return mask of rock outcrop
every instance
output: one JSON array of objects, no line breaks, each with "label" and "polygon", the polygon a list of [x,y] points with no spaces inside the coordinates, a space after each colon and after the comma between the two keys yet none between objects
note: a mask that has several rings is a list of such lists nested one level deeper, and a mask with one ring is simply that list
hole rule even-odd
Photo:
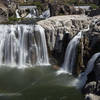
[{"label": "rock outcrop", "polygon": [[84,58],[83,56],[85,66],[86,66],[88,61],[92,56],[94,54],[98,52],[100,52],[100,45],[99,47],[100,41],[100,21],[99,20],[100,16],[96,16],[98,17],[93,17],[92,21],[93,19],[94,21],[98,20],[97,23],[93,24],[94,22],[91,21],[89,33],[88,31],[84,36]]},{"label": "rock outcrop", "polygon": [[[95,53],[100,52],[100,20],[100,16],[93,17],[91,18],[81,15],[69,15],[65,16],[60,16],[52,17],[48,19],[42,21],[36,22],[43,27],[44,27],[46,35],[47,41],[48,49],[54,53],[52,54],[56,56],[54,57],[59,60],[58,61],[62,60],[61,64],[63,61],[63,59],[65,54],[66,48],[69,42],[73,37],[74,36],[81,30],[85,28],[87,28],[88,25],[90,25],[90,30],[87,32],[83,34],[83,40],[82,38],[79,45],[79,49],[77,57],[78,57],[77,65],[76,66],[78,65],[78,68],[76,68],[75,73],[77,73],[79,74],[80,72],[85,70],[88,62],[89,60]],[[100,58],[98,58],[95,63],[93,70],[88,76],[88,80],[84,88],[83,89],[86,96],[86,98],[84,99],[88,100],[89,97],[89,100],[99,100],[100,98]],[[93,96],[97,99],[93,99],[92,97]],[[81,68],[79,67],[83,67],[83,69]],[[86,95],[89,94],[88,96]],[[83,44],[83,48],[82,46]],[[81,51],[82,50],[84,51]],[[92,83],[94,84],[91,84]]]},{"label": "rock outcrop", "polygon": [[[93,20],[95,21],[90,24],[90,28],[89,32],[86,33],[84,37],[87,42],[87,46],[85,45],[86,43],[84,45],[84,52],[83,56],[84,54],[83,61],[84,59],[84,64],[86,67],[87,63],[93,54],[94,55],[96,53],[100,52],[100,16],[96,16],[98,17],[94,17]],[[92,70],[88,75],[88,78],[86,83],[84,87],[83,88],[83,92],[85,95],[85,100],[100,100],[100,57],[98,57],[95,62],[93,66],[94,66]],[[88,49],[87,47],[88,45]],[[92,65],[91,66],[92,68]]]},{"label": "rock outcrop", "polygon": [[[85,28],[87,28],[88,24],[90,23],[88,17],[87,17],[84,15],[67,15],[65,16],[57,16],[49,18],[48,19],[37,22],[37,24],[42,25],[40,26],[44,27],[46,35],[47,41],[47,43],[49,51],[52,51],[52,55],[58,60],[58,58],[60,59],[59,62],[62,63],[64,58],[65,53],[67,45],[68,45],[68,43],[72,37],[76,35],[79,31]],[[61,60],[62,58],[62,62]]]},{"label": "rock outcrop", "polygon": [[54,50],[56,40],[57,36],[59,36],[59,40],[62,40],[64,35],[64,33],[68,33],[73,37],[76,33],[85,28],[87,28],[88,24],[89,24],[89,20],[88,17],[87,17],[83,15],[68,15],[64,16],[57,16],[49,18],[48,19],[37,22],[37,24],[42,25],[40,26],[44,27],[46,33],[47,41],[48,46],[51,51]]},{"label": "rock outcrop", "polygon": [[94,82],[96,81],[92,81],[92,82],[87,83],[83,90],[83,92],[85,96],[85,100],[100,100],[100,81]]},{"label": "rock outcrop", "polygon": [[8,15],[8,7],[6,3],[6,2],[0,0],[0,23],[7,21]]},{"label": "rock outcrop", "polygon": [[51,4],[49,2],[49,7],[51,12],[51,16],[65,15],[71,15],[75,14],[73,15],[84,14],[85,13],[83,9],[79,8],[77,8],[77,9],[73,6],[62,4],[55,3]]}]

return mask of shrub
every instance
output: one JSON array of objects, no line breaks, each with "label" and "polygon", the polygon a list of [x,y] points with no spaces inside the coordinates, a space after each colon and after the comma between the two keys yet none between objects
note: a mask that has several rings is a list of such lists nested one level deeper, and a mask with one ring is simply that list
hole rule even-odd
[{"label": "shrub", "polygon": [[8,18],[9,22],[14,21],[18,21],[22,18],[10,17]]},{"label": "shrub", "polygon": [[95,4],[90,4],[90,6],[94,9],[96,9],[100,7]]}]

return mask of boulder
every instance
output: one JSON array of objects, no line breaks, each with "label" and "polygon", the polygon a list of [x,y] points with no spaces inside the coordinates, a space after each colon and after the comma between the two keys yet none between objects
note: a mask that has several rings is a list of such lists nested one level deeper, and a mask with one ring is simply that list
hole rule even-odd
[{"label": "boulder", "polygon": [[86,94],[85,96],[85,100],[100,100],[100,96],[98,96],[94,94],[90,93],[91,94]]},{"label": "boulder", "polygon": [[95,63],[94,72],[95,74],[95,78],[96,80],[100,80],[100,56]]},{"label": "boulder", "polygon": [[64,35],[64,33],[70,33],[70,34],[72,37],[78,32],[82,29],[87,28],[87,27],[90,22],[88,21],[88,17],[87,17],[84,15],[67,15],[63,16],[57,16],[49,18],[48,19],[37,22],[37,24],[41,25],[45,30],[47,41],[48,46],[51,51],[55,49],[54,48],[56,43],[57,35],[59,38],[59,40],[62,40]]},{"label": "boulder", "polygon": [[99,25],[100,21],[99,20],[100,16],[96,17],[98,18],[94,18],[92,19],[96,21],[97,19],[97,21],[94,25],[94,22],[91,22],[90,27],[89,33],[88,31],[84,36],[84,55],[83,53],[84,59],[83,57],[85,66],[87,65],[88,61],[92,56],[93,55],[98,52],[100,52],[100,45],[99,47],[100,43],[100,23]]},{"label": "boulder", "polygon": [[94,81],[87,83],[84,88],[83,91],[83,92],[85,95],[85,100],[100,100],[100,81],[95,82],[97,81]]},{"label": "boulder", "polygon": [[90,23],[88,17],[84,15],[68,15],[64,16],[57,16],[49,18],[48,19],[37,22],[37,24],[41,25],[45,30],[46,38],[49,51],[53,52],[51,54],[57,59],[59,63],[62,63],[64,61],[64,57],[66,49],[67,46],[71,38],[76,35],[79,31],[85,28],[87,28],[88,24]]},{"label": "boulder", "polygon": [[49,7],[51,12],[51,16],[65,15],[69,15],[78,14],[84,14],[84,10],[79,8],[80,9],[76,9],[72,4],[72,6],[70,5],[60,4],[56,3],[50,4],[49,2]]},{"label": "boulder", "polygon": [[7,21],[8,15],[8,10],[7,6],[5,6],[1,1],[0,6],[0,23],[5,22]]}]

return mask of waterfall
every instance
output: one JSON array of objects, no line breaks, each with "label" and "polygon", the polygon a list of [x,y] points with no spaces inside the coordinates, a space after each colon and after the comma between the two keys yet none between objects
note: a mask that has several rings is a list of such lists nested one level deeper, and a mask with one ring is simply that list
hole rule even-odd
[{"label": "waterfall", "polygon": [[79,45],[80,40],[82,37],[82,31],[80,31],[70,42],[68,45],[65,56],[65,60],[63,66],[64,70],[65,70],[70,73],[72,73],[73,67],[75,63],[76,53],[78,43]]},{"label": "waterfall", "polygon": [[[36,6],[19,6],[18,10],[19,9],[21,11],[25,12],[25,10],[29,10],[28,15],[24,16],[26,18],[37,18],[38,16],[38,10]],[[18,15],[18,11],[16,10],[17,13],[15,14]]]},{"label": "waterfall", "polygon": [[78,78],[76,83],[79,88],[82,88],[85,84],[87,80],[87,76],[91,71],[92,73],[92,71],[94,67],[95,62],[100,55],[100,53],[97,53],[92,56],[92,57],[89,61],[87,65],[87,67],[85,71],[86,72],[81,73]]},{"label": "waterfall", "polygon": [[18,9],[24,12],[26,12],[24,11],[28,9],[29,10],[28,15],[25,16],[25,18],[49,18],[50,16],[50,10],[48,9],[45,11],[39,16],[37,7],[35,6],[19,6],[19,7],[16,11],[16,17],[19,18],[20,18],[18,11]]},{"label": "waterfall", "polygon": [[16,18],[21,18],[18,12],[18,8],[16,11]]},{"label": "waterfall", "polygon": [[50,9],[47,10],[42,13],[43,14],[38,17],[42,18],[49,18],[50,16]]},{"label": "waterfall", "polygon": [[75,63],[76,55],[77,47],[80,42],[80,40],[83,36],[83,34],[81,33],[88,31],[89,29],[89,25],[88,28],[80,31],[74,38],[70,41],[66,50],[65,59],[61,69],[57,72],[57,74],[66,73],[72,74],[73,68],[76,62]]},{"label": "waterfall", "polygon": [[38,13],[36,8],[32,9],[30,9],[30,13],[24,18],[37,18],[38,17],[37,14]]},{"label": "waterfall", "polygon": [[22,25],[0,25],[0,65],[12,65],[21,67],[24,66],[26,67],[28,65],[32,65],[30,66],[37,65],[48,65],[49,63],[47,49],[45,36],[44,29],[39,25],[26,25],[20,24]]}]

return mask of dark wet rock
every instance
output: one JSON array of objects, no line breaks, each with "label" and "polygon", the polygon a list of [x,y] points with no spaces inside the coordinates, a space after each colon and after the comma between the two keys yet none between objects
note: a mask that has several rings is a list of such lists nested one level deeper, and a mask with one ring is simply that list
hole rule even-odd
[{"label": "dark wet rock", "polygon": [[96,20],[95,21],[98,19],[98,20],[94,25],[92,21],[91,20],[90,26],[90,30],[87,32],[83,34],[83,50],[82,48],[83,52],[83,65],[84,67],[82,71],[84,71],[86,67],[89,60],[92,56],[93,55],[96,53],[100,52],[100,21],[99,20],[100,16],[99,15],[96,19],[94,16],[92,20]]},{"label": "dark wet rock", "polygon": [[87,83],[84,88],[83,91],[84,94],[95,93],[96,89],[96,82],[94,81]]},{"label": "dark wet rock", "polygon": [[100,96],[90,93],[85,95],[85,100],[100,100]]},{"label": "dark wet rock", "polygon": [[83,91],[83,92],[85,96],[85,100],[100,100],[100,81],[95,82],[97,81],[94,81],[87,83],[84,88]]},{"label": "dark wet rock", "polygon": [[[88,74],[88,79],[86,84],[83,89],[83,93],[85,94],[85,100],[100,100],[100,57],[98,57],[94,65],[94,67],[91,73]],[[99,42],[99,44],[100,44],[100,43]]]},{"label": "dark wet rock", "polygon": [[62,40],[64,35],[64,33],[70,33],[70,34],[72,37],[78,32],[82,29],[85,28],[87,28],[89,21],[87,21],[88,19],[89,18],[83,15],[68,15],[66,16],[58,16],[52,17],[48,19],[41,21],[37,22],[37,24],[42,25],[40,26],[44,27],[46,33],[47,41],[48,46],[51,51],[54,50],[54,49],[56,42],[57,37],[59,37],[59,40]]},{"label": "dark wet rock", "polygon": [[43,27],[44,27],[46,35],[48,48],[50,52],[51,51],[52,53],[51,54],[57,59],[60,64],[64,61],[64,57],[66,49],[67,46],[72,37],[76,35],[79,31],[85,28],[87,28],[89,21],[87,21],[88,19],[86,16],[82,15],[69,15],[65,16],[58,16],[52,17],[48,19],[41,21],[38,22],[38,24],[42,26]]},{"label": "dark wet rock", "polygon": [[98,9],[94,9],[89,12],[89,16],[93,17],[94,16],[100,15],[100,8],[96,8]]},{"label": "dark wet rock", "polygon": [[63,15],[67,15],[80,14],[84,14],[84,10],[80,8],[77,9],[73,6],[61,4],[56,4],[58,3],[50,4],[49,2],[50,13],[51,11],[51,16]]},{"label": "dark wet rock", "polygon": [[71,37],[70,33],[65,33],[62,40],[62,48],[61,52],[62,50],[61,57],[61,61],[64,62],[65,55],[66,49],[68,45],[68,44],[72,37]]},{"label": "dark wet rock", "polygon": [[95,74],[95,78],[96,80],[100,80],[100,56],[95,63],[94,72]]},{"label": "dark wet rock", "polygon": [[8,15],[8,7],[5,3],[5,2],[0,1],[0,23],[5,22],[7,21]]},{"label": "dark wet rock", "polygon": [[9,5],[9,10],[8,8],[9,12],[8,10],[9,16],[9,17],[13,17],[11,16],[16,17],[16,14],[15,13],[18,5],[14,2],[11,2]]}]

